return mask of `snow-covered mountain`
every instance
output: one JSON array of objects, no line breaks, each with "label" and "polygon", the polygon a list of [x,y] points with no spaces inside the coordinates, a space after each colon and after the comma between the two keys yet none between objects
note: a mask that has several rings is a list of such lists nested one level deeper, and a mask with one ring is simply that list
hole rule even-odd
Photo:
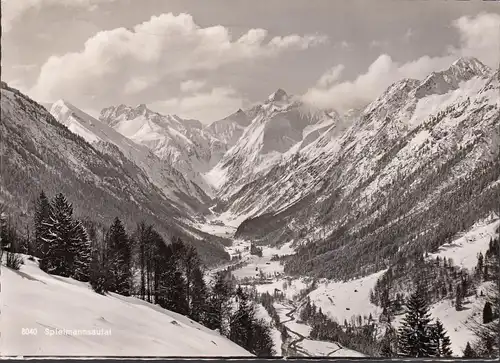
[{"label": "snow-covered mountain", "polygon": [[268,97],[267,101],[248,110],[244,113],[252,118],[251,124],[246,127],[238,141],[231,147],[221,160],[210,172],[206,174],[206,178],[218,189],[218,198],[226,199],[237,192],[245,184],[254,180],[256,174],[264,172],[288,157],[292,150],[297,150],[312,142],[317,138],[330,126],[338,122],[339,118],[335,113],[312,109],[303,103],[298,98],[288,95],[283,89],[279,89]]},{"label": "snow-covered mountain", "polygon": [[[0,340],[0,351],[7,356],[146,356],[185,356],[189,357],[212,356],[253,356],[251,354],[226,338],[186,317],[133,297],[127,297],[112,293],[105,296],[95,293],[88,284],[68,278],[46,274],[38,268],[38,263],[24,256],[24,263],[19,271],[2,267],[0,278],[2,289],[0,329],[2,333]],[[22,334],[27,328],[29,333]]]},{"label": "snow-covered mountain", "polygon": [[91,144],[59,122],[43,107],[26,96],[2,82],[1,95],[1,114],[0,133],[2,137],[0,172],[0,199],[10,206],[9,212],[15,215],[19,226],[24,226],[32,222],[33,202],[42,189],[50,196],[63,192],[73,204],[77,217],[89,217],[106,227],[119,215],[130,230],[134,229],[139,222],[144,220],[154,224],[166,237],[179,236],[196,246],[200,255],[208,263],[220,262],[228,257],[221,243],[227,243],[225,239],[199,231],[183,222],[192,218],[188,208],[169,198],[151,180],[151,176],[145,172],[148,159],[144,160],[144,164],[132,162],[125,154],[130,147],[130,157],[140,155],[133,142],[119,139],[119,135],[98,122],[69,107],[64,113],[61,103],[60,115],[75,131],[94,141],[101,140],[101,142]]},{"label": "snow-covered mountain", "polygon": [[183,208],[189,208],[192,214],[199,213],[207,210],[206,204],[210,204],[210,198],[194,183],[173,166],[169,160],[162,160],[147,147],[137,143],[126,137],[111,127],[87,114],[65,100],[59,100],[52,105],[51,112],[55,119],[65,125],[71,131],[80,136],[103,152],[113,153],[105,144],[109,143],[116,146],[126,157],[144,171],[150,182],[160,189],[167,198],[173,201]]},{"label": "snow-covered mountain", "polygon": [[123,105],[105,108],[101,111],[100,120],[114,129],[124,136],[138,144],[146,146],[161,159],[169,163],[178,170],[191,182],[210,196],[212,190],[211,186],[207,184],[201,174],[211,169],[220,159],[227,149],[226,144],[211,133],[205,130],[200,122],[196,120],[185,120],[173,115],[162,115],[148,109],[146,105],[142,104],[135,108]]},{"label": "snow-covered mountain", "polygon": [[[448,69],[437,74],[444,75],[450,88],[446,93],[441,87],[434,94],[431,87],[425,97],[420,91],[429,83],[429,78],[422,81],[407,79],[397,82],[366,108],[353,124],[339,127],[339,123],[333,125],[311,143],[282,160],[231,195],[224,205],[228,206],[227,214],[254,217],[240,226],[236,236],[278,242],[293,241],[302,243],[316,241],[301,253],[295,263],[295,271],[321,268],[323,275],[334,264],[346,259],[358,261],[352,270],[361,271],[364,266],[380,270],[384,264],[375,262],[376,253],[366,253],[377,246],[383,247],[382,255],[388,258],[409,242],[414,241],[408,248],[424,243],[432,249],[446,233],[459,228],[451,219],[460,218],[465,228],[497,207],[490,200],[498,200],[500,189],[499,176],[498,131],[500,124],[498,71],[494,74],[476,60],[460,59]],[[473,201],[464,197],[463,193],[474,195]],[[465,213],[464,209],[474,209],[474,215]],[[471,182],[479,187],[469,191]]]}]

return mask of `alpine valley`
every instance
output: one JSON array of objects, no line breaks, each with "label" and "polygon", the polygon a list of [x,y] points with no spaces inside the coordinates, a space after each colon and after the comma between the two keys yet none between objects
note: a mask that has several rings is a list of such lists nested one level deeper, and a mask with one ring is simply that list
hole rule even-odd
[{"label": "alpine valley", "polygon": [[[151,225],[168,246],[184,245],[176,251],[199,256],[206,284],[215,290],[226,282],[238,290],[230,305],[241,309],[246,298],[254,302],[253,314],[266,324],[275,356],[397,356],[405,330],[405,300],[417,301],[415,290],[426,296],[430,316],[447,331],[450,354],[462,357],[466,348],[484,356],[498,353],[498,343],[488,352],[477,333],[483,324],[498,324],[498,309],[493,308],[490,321],[484,322],[484,310],[498,274],[498,235],[500,227],[500,71],[490,69],[475,58],[460,58],[443,70],[429,74],[425,79],[400,79],[365,107],[344,113],[331,109],[319,109],[280,88],[259,104],[236,112],[208,125],[173,115],[163,115],[142,104],[136,107],[121,105],[105,107],[97,120],[65,99],[43,106],[2,81],[1,98],[0,200],[6,207],[6,229],[18,235],[20,256],[25,260],[19,271],[2,272],[2,285],[12,283],[19,287],[5,289],[7,313],[18,314],[35,309],[36,301],[49,294],[64,300],[65,290],[87,302],[88,315],[98,327],[108,326],[118,331],[126,318],[139,335],[138,323],[142,318],[167,322],[148,328],[150,354],[166,355],[164,349],[175,349],[175,355],[263,355],[263,342],[251,347],[232,334],[234,321],[228,318],[231,333],[213,322],[197,326],[203,318],[195,314],[195,292],[188,292],[188,310],[150,304],[161,300],[149,297],[149,275],[144,273],[149,257],[140,243],[146,225]],[[89,237],[105,241],[118,229],[117,216],[135,244],[132,250],[132,284],[128,291],[108,289],[102,297],[90,291],[89,285],[71,274],[59,279],[46,273],[30,243],[36,233],[37,204],[42,189],[47,196],[64,195]],[[26,314],[19,327],[38,320],[54,329],[58,326],[51,314],[79,315],[76,302],[48,305],[41,317]],[[205,340],[212,350],[190,350],[188,340],[167,346],[150,343],[166,335],[176,337],[174,328],[196,339]],[[95,353],[110,354],[112,345],[83,339],[67,353],[87,355],[84,344],[91,344]],[[7,335],[8,354],[19,354],[23,342]],[[22,306],[14,307],[21,285],[28,291]],[[46,353],[55,354],[57,347],[45,340]],[[191,275],[188,262],[184,262],[188,291]],[[123,352],[137,356],[130,344]],[[31,343],[30,354],[37,354],[36,342]],[[112,337],[128,343],[127,336]]]}]

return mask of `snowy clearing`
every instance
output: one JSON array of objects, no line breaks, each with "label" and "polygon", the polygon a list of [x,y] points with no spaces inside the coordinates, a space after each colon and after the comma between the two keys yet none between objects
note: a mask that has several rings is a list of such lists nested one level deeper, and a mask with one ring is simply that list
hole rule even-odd
[{"label": "snowy clearing", "polygon": [[480,252],[484,254],[488,248],[490,240],[496,236],[495,231],[500,225],[500,218],[494,215],[486,219],[477,223],[467,232],[450,243],[442,245],[439,249],[437,253],[429,254],[430,257],[435,258],[439,255],[440,259],[444,257],[453,259],[454,264],[470,270],[474,269],[477,263],[477,256]]}]

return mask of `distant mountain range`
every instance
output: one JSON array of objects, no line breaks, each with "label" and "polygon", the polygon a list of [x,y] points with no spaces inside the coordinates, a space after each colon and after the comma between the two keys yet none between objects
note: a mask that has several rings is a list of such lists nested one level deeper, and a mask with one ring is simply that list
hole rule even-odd
[{"label": "distant mountain range", "polygon": [[136,223],[136,214],[143,214],[162,225],[169,236],[178,233],[188,236],[208,255],[211,262],[225,257],[221,246],[229,241],[199,231],[198,224],[216,218],[239,227],[235,236],[264,244],[293,243],[298,252],[287,266],[287,272],[333,277],[348,277],[383,269],[394,260],[413,253],[417,248],[435,249],[452,235],[497,210],[500,197],[499,132],[500,122],[499,75],[474,58],[461,58],[444,71],[431,73],[425,80],[405,79],[396,82],[365,108],[340,114],[332,110],[317,109],[279,89],[258,105],[237,112],[209,125],[171,115],[160,115],[143,104],[136,107],[122,105],[103,108],[98,121],[62,99],[50,106],[50,113],[29,98],[2,83],[2,130],[7,141],[2,169],[2,198],[13,201],[23,212],[41,187],[56,190],[60,184],[82,202],[75,202],[81,213],[91,213],[106,221],[119,212],[127,211],[129,225]]}]

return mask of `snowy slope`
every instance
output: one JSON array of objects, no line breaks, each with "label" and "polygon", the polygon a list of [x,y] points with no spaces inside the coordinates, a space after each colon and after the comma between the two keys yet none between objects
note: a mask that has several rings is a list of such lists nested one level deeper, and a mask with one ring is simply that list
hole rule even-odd
[{"label": "snowy slope", "polygon": [[153,184],[159,188],[167,198],[171,199],[185,207],[191,208],[195,212],[206,209],[202,204],[209,199],[207,195],[201,191],[199,187],[183,176],[174,166],[175,165],[160,159],[145,146],[139,144],[124,136],[106,124],[96,119],[80,110],[67,101],[60,100],[52,105],[51,112],[54,118],[66,126],[73,132],[83,137],[86,141],[99,147],[99,143],[110,143],[118,147],[121,152],[130,160],[143,170]]},{"label": "snowy slope", "polygon": [[[25,259],[25,263],[18,272],[2,266],[0,279],[2,290],[0,328],[2,332],[0,339],[0,350],[3,355],[90,356],[250,356],[251,354],[219,334],[204,327],[186,317],[135,298],[111,294],[103,296],[92,291],[87,284],[70,279],[46,274],[38,268],[37,263]],[[22,335],[23,328],[36,329],[36,335]],[[73,335],[72,330],[81,330]],[[61,330],[71,331],[65,334]]]},{"label": "snowy slope", "polygon": [[484,254],[488,248],[490,240],[496,237],[496,231],[500,224],[500,217],[493,215],[486,219],[479,221],[467,232],[460,236],[459,236],[450,243],[445,244],[440,247],[437,253],[431,254],[428,256],[435,259],[438,256],[442,258],[445,257],[452,260],[455,265],[472,270],[477,266],[477,257],[479,253]]}]

